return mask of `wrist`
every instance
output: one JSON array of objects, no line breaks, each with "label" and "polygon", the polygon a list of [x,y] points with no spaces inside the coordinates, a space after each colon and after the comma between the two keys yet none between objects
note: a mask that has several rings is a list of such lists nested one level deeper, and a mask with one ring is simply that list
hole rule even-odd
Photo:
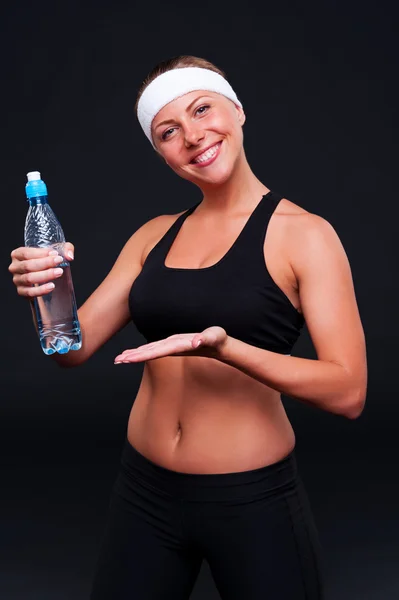
[{"label": "wrist", "polygon": [[232,356],[234,345],[234,343],[238,341],[236,339],[231,337],[232,336],[227,336],[226,340],[221,345],[218,350],[218,358],[221,362],[225,362],[227,365]]}]

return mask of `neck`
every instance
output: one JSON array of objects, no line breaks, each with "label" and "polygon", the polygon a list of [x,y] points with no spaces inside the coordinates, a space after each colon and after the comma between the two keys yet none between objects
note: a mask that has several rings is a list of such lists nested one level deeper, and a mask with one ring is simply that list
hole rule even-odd
[{"label": "neck", "polygon": [[205,212],[214,216],[223,216],[240,212],[245,212],[254,208],[262,196],[270,191],[254,174],[249,165],[243,147],[232,172],[227,180],[219,184],[216,184],[211,182],[203,183],[199,186],[203,194],[203,199],[200,206],[196,211],[197,214]]}]

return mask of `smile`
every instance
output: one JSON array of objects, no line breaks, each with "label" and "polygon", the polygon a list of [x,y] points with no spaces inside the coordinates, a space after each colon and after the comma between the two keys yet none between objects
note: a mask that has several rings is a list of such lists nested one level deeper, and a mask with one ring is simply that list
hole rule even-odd
[{"label": "smile", "polygon": [[219,155],[222,142],[219,142],[213,146],[203,153],[192,160],[190,164],[197,165],[195,166],[202,167],[207,166],[213,162],[217,157]]}]

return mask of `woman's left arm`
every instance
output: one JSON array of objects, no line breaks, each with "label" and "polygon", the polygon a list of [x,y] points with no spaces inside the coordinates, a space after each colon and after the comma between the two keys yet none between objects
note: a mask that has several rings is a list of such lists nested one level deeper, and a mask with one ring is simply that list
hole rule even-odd
[{"label": "woman's left arm", "polygon": [[308,330],[316,351],[317,359],[306,359],[284,355],[255,347],[229,336],[218,359],[238,369],[257,380],[280,392],[305,403],[352,419],[360,416],[365,403],[367,387],[367,365],[365,337],[357,305],[349,261],[339,238],[331,224],[320,216],[310,213],[298,216],[299,221],[292,233],[291,239],[295,250],[292,254],[291,265],[298,281],[301,306]]}]

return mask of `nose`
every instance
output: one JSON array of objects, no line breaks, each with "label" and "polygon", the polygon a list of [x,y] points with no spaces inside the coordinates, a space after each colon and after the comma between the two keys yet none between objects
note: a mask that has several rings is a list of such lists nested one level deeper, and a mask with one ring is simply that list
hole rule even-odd
[{"label": "nose", "polygon": [[197,145],[204,137],[204,131],[197,126],[187,126],[187,124],[184,128],[184,141],[187,148],[193,145]]}]

